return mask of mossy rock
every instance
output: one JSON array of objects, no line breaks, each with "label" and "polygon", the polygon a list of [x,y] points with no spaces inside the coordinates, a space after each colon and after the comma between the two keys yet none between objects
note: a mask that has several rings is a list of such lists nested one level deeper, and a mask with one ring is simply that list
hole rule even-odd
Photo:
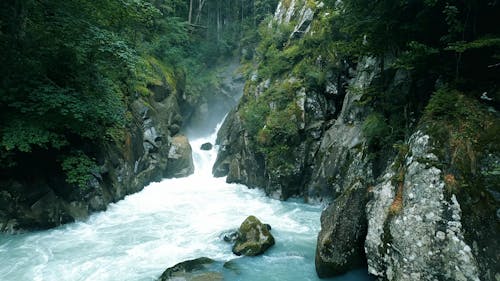
[{"label": "mossy rock", "polygon": [[193,281],[223,281],[223,275],[216,270],[217,264],[214,260],[204,257],[195,259],[182,262],[172,267],[167,269],[160,277],[158,281],[178,280]]},{"label": "mossy rock", "polygon": [[234,246],[232,250],[234,254],[239,255],[252,256],[256,256],[262,254],[269,248],[275,244],[274,238],[270,232],[270,228],[269,225],[261,223],[255,216],[249,216],[241,225],[239,229],[239,235]]}]

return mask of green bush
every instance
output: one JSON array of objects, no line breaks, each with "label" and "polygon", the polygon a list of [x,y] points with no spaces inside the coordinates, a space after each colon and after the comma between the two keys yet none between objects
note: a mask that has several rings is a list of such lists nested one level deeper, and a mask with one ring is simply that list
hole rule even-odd
[{"label": "green bush", "polygon": [[299,130],[298,126],[299,120],[298,120],[300,112],[298,106],[294,103],[290,103],[285,110],[275,110],[270,113],[266,120],[264,127],[259,131],[257,140],[261,146],[274,146],[286,143],[293,143],[297,138]]},{"label": "green bush", "polygon": [[260,102],[254,100],[248,103],[240,110],[242,119],[243,119],[243,123],[247,132],[252,136],[256,136],[263,126],[264,126],[266,118],[269,113],[270,109],[266,103]]},{"label": "green bush", "polygon": [[92,178],[92,172],[97,170],[96,163],[81,151],[75,151],[70,155],[64,158],[61,164],[62,169],[66,176],[66,182],[77,185],[78,187],[83,188],[87,186],[89,182]]},{"label": "green bush", "polygon": [[362,131],[364,135],[367,139],[369,145],[373,145],[381,143],[384,139],[389,137],[390,129],[386,122],[385,118],[381,113],[375,112],[367,116],[362,126]]},{"label": "green bush", "polygon": [[467,114],[467,109],[464,103],[463,96],[458,91],[453,89],[443,88],[439,89],[432,95],[430,100],[425,109],[425,113],[426,117],[431,119],[448,120],[452,120],[463,117]]}]

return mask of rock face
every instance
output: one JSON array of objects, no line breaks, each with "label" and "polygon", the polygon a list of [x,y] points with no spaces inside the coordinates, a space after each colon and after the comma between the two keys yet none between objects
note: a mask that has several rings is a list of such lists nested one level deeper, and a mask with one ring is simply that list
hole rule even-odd
[{"label": "rock face", "polygon": [[197,259],[185,261],[178,264],[172,267],[167,269],[160,277],[157,281],[177,281],[181,280],[186,281],[223,281],[223,275],[219,272],[214,269],[216,262],[209,258],[203,257]]},{"label": "rock face", "polygon": [[251,149],[244,144],[248,143],[248,136],[242,126],[241,120],[238,112],[233,109],[228,115],[225,121],[219,131],[216,143],[220,147],[216,161],[213,167],[213,174],[217,177],[227,176],[227,182],[234,183],[242,183],[252,187],[265,186],[265,181],[262,176],[264,172],[263,165],[263,159]]},{"label": "rock face", "polygon": [[249,216],[241,225],[239,229],[239,234],[234,245],[232,249],[233,253],[237,255],[254,256],[259,255],[263,253],[269,248],[274,245],[275,241],[274,238],[270,232],[270,228],[267,224],[262,224],[257,218],[253,216]]},{"label": "rock face", "polygon": [[[473,254],[471,245],[467,244],[464,238],[464,229],[461,222],[462,218],[461,208],[455,195],[446,194],[443,171],[431,163],[437,163],[438,158],[432,151],[429,136],[417,131],[412,137],[409,143],[410,150],[402,164],[406,171],[404,181],[400,183],[404,190],[400,190],[392,184],[394,173],[390,168],[383,176],[384,181],[373,188],[373,199],[368,203],[367,212],[369,226],[365,244],[370,274],[393,280],[480,280],[477,262]],[[403,205],[395,207],[396,203]]]},{"label": "rock face", "polygon": [[[250,80],[240,106],[229,113],[219,132],[216,144],[221,147],[213,169],[213,174],[218,177],[227,176],[227,182],[242,183],[251,187],[263,188],[268,196],[284,200],[294,196],[303,196],[310,201],[330,199],[334,196],[330,185],[334,184],[334,180],[355,157],[363,151],[362,140],[359,136],[361,127],[351,126],[354,118],[359,122],[363,112],[357,115],[354,104],[360,95],[352,93],[347,101],[349,110],[342,118],[337,118],[341,113],[346,95],[346,88],[349,77],[347,64],[341,72],[328,74],[330,89],[326,94],[314,89],[299,87],[292,92],[293,102],[288,105],[298,111],[288,122],[295,123],[298,131],[293,145],[287,144],[288,151],[274,154],[279,155],[274,163],[287,163],[278,168],[273,168],[266,156],[257,149],[252,142],[256,134],[248,131],[249,124],[244,119],[244,104],[262,95],[271,88],[284,88],[299,81],[293,77],[278,79],[264,79],[257,83],[258,73],[254,74]],[[307,32],[317,10],[322,5],[307,6],[304,1],[283,2],[279,4],[270,26],[298,22],[294,29],[299,33]],[[338,149],[342,154],[331,151],[331,141],[336,141],[335,137],[342,130],[351,134],[344,134],[346,138],[351,138],[349,143],[344,142],[348,149]],[[336,167],[316,167],[329,161],[336,162]],[[272,112],[279,112],[275,104],[269,103]],[[326,133],[332,137],[327,141],[322,140]],[[338,129],[332,129],[333,125]]]},{"label": "rock face", "polygon": [[151,95],[147,97],[137,97],[130,105],[129,112],[131,117],[129,125],[122,133],[123,137],[118,140],[106,142],[99,146],[88,148],[95,156],[99,169],[93,173],[92,178],[84,188],[70,185],[64,181],[65,176],[58,168],[56,159],[48,155],[42,155],[39,159],[44,159],[45,163],[34,163],[32,168],[20,176],[10,175],[0,177],[0,231],[12,232],[18,230],[44,229],[85,218],[92,212],[105,210],[109,203],[118,201],[127,195],[139,191],[146,185],[153,181],[158,181],[163,178],[185,176],[193,172],[191,150],[187,138],[179,134],[179,129],[182,125],[182,121],[180,106],[183,102],[180,93],[165,82],[161,85],[150,86]]}]

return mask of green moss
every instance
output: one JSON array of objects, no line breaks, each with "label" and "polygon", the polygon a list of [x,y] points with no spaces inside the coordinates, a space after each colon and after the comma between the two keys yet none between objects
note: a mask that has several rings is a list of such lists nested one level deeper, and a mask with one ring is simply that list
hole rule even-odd
[{"label": "green moss", "polygon": [[139,79],[136,80],[132,86],[134,91],[145,97],[150,96],[154,94],[149,87],[152,86],[161,86],[168,85],[174,92],[177,91],[178,85],[178,80],[180,80],[176,76],[175,72],[171,66],[167,66],[166,64],[155,57],[151,56],[147,56],[141,60],[139,66],[141,71],[137,74]]}]

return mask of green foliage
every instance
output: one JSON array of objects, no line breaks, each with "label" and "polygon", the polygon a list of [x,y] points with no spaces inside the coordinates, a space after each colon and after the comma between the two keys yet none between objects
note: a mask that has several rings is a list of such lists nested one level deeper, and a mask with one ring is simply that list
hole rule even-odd
[{"label": "green foliage", "polygon": [[420,64],[423,67],[425,67],[427,60],[428,60],[435,55],[439,54],[439,49],[431,47],[419,42],[412,41],[407,44],[407,49],[400,54],[397,59],[393,66],[396,68],[408,70],[415,70]]},{"label": "green foliage", "polygon": [[477,49],[487,48],[492,47],[500,47],[500,37],[484,37],[470,42],[460,41],[455,42],[450,44],[446,49],[447,50],[455,51],[455,52],[459,53],[463,53],[468,50]]},{"label": "green foliage", "polygon": [[2,129],[2,134],[1,145],[4,150],[2,154],[8,151],[16,150],[16,149],[22,152],[32,152],[33,147],[42,148],[52,147],[59,148],[68,144],[68,142],[65,137],[56,133],[50,131],[50,129],[46,127],[46,124],[40,123],[35,120],[14,120]]},{"label": "green foliage", "polygon": [[384,139],[387,139],[389,134],[391,133],[390,129],[386,122],[386,120],[382,114],[376,112],[367,116],[367,117],[363,123],[362,127],[362,131],[364,135],[368,141],[371,145],[382,143]]},{"label": "green foliage", "polygon": [[294,148],[301,139],[301,134],[299,126],[302,116],[302,111],[297,104],[297,99],[296,95],[300,88],[300,83],[296,81],[283,81],[271,85],[266,91],[256,98],[249,98],[239,112],[240,112],[245,129],[252,138],[250,145],[264,156],[267,168],[277,175],[285,176],[293,174],[294,152]]},{"label": "green foliage", "polygon": [[260,41],[258,46],[256,49],[257,54],[260,61],[258,72],[260,77],[274,77],[281,74],[290,69],[300,56],[301,54],[301,49],[297,46],[286,47],[286,43],[288,40],[290,35],[293,30],[293,26],[284,24],[271,28],[268,27],[268,22],[263,22],[259,28]]},{"label": "green foliage", "polygon": [[71,184],[74,184],[81,188],[85,188],[88,184],[88,183],[92,178],[92,172],[95,172],[97,169],[96,163],[81,151],[75,151],[70,156],[66,156],[62,162],[61,167],[63,171],[66,175],[66,181]]},{"label": "green foliage", "polygon": [[313,90],[322,91],[324,88],[326,79],[325,76],[326,75],[324,69],[316,63],[310,58],[307,57],[295,65],[292,72],[295,76],[301,79],[304,87],[309,90]]},{"label": "green foliage", "polygon": [[103,142],[116,139],[118,132],[124,130],[127,102],[133,89],[132,85],[142,78],[137,75],[141,69],[137,32],[145,32],[159,12],[148,1],[136,0],[114,1],[23,1],[18,5],[11,1],[3,1],[0,5],[0,14],[5,23],[1,26],[0,43],[0,85],[0,154],[2,159],[14,159],[28,154],[49,151],[62,161],[62,167],[68,176],[68,182],[83,186],[90,163],[82,154],[66,157],[64,151],[69,147],[80,148],[83,144],[98,145]]},{"label": "green foliage", "polygon": [[248,133],[252,136],[256,136],[263,127],[265,122],[265,120],[270,111],[269,107],[266,103],[254,101],[251,101],[244,106],[240,111],[242,119],[243,119],[245,128]]},{"label": "green foliage", "polygon": [[274,110],[267,116],[264,127],[260,129],[257,135],[257,142],[262,146],[267,147],[271,147],[288,143],[289,144],[294,143],[297,139],[299,131],[298,127],[300,110],[295,103],[291,103],[283,110]]},{"label": "green foliage", "polygon": [[453,122],[462,118],[466,118],[470,110],[465,103],[463,95],[458,91],[454,89],[442,88],[436,91],[432,96],[428,104],[425,109],[425,114],[426,118],[434,120],[445,120]]}]

